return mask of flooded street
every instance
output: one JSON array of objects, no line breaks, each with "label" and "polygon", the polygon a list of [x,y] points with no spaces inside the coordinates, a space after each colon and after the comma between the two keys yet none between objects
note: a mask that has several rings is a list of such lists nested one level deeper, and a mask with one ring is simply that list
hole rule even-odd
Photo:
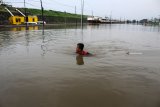
[{"label": "flooded street", "polygon": [[[155,26],[127,25],[123,24],[107,25],[86,25],[82,31],[79,27],[61,27],[55,28],[49,27],[44,31],[44,35],[42,35],[42,30],[36,27],[31,28],[25,32],[24,28],[13,28],[0,30],[0,107],[160,107],[160,32],[160,28]],[[76,44],[82,41],[85,45],[85,49],[84,49],[95,55],[91,57],[83,57],[75,55]]]}]

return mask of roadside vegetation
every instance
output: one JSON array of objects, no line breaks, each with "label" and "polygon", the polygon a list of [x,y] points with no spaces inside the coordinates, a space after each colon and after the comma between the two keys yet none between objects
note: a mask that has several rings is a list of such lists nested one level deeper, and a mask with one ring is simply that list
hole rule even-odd
[{"label": "roadside vegetation", "polygon": [[[58,17],[56,16],[62,17],[66,17],[77,18],[81,18],[81,15],[77,14],[70,13],[57,11],[53,10],[44,10],[44,16],[54,16]],[[39,9],[26,8],[26,11],[28,15],[35,15],[39,16],[43,13],[40,12],[43,12]],[[16,11],[15,10],[16,8],[14,7],[10,7],[2,5],[0,5],[0,12],[7,12],[7,10],[5,10],[5,7],[7,7],[11,12],[15,13]],[[25,13],[25,9],[23,8],[18,8],[18,9],[22,11],[22,13]],[[86,18],[84,17],[88,17],[84,15],[83,17]]]}]

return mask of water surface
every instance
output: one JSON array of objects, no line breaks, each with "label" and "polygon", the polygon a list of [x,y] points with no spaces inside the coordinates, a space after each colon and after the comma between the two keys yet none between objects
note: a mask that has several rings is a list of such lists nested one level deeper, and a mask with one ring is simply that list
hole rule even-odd
[{"label": "water surface", "polygon": [[[160,107],[160,43],[160,32],[159,27],[134,25],[96,25],[94,26],[88,25],[82,30],[78,27],[62,27],[54,28],[50,27],[44,31],[44,35],[42,35],[42,30],[37,28],[31,28],[27,31],[23,28],[14,28],[2,30],[0,32],[0,107]],[[87,51],[95,55],[91,57],[82,57],[75,54],[76,44],[79,42],[83,42]],[[140,54],[126,54],[127,52],[134,53],[142,53]]]}]

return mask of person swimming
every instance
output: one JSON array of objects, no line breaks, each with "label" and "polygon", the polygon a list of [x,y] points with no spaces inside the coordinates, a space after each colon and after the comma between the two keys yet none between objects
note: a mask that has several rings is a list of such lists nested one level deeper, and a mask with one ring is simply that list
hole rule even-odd
[{"label": "person swimming", "polygon": [[82,55],[90,55],[90,53],[86,51],[83,50],[84,46],[84,44],[82,43],[78,43],[77,45],[76,52],[77,54]]}]

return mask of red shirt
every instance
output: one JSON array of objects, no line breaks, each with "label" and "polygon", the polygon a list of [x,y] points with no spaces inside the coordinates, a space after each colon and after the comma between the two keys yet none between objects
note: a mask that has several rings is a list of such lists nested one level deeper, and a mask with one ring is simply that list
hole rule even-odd
[{"label": "red shirt", "polygon": [[82,55],[86,55],[90,54],[86,51],[81,51],[83,52],[77,52],[78,54]]}]

